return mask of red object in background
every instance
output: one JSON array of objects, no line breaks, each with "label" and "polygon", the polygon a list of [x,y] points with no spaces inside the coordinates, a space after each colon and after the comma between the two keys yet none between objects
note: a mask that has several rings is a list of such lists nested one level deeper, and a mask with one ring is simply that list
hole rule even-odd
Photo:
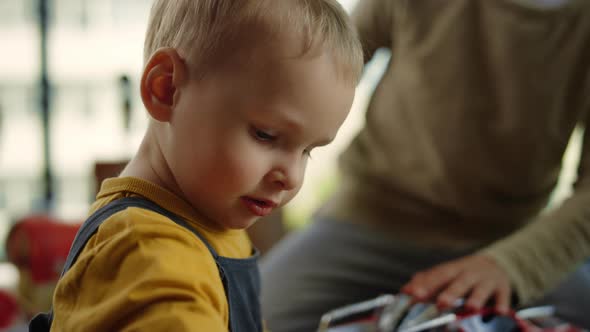
[{"label": "red object in background", "polygon": [[19,307],[15,298],[10,294],[4,291],[0,291],[0,329],[6,328],[12,326],[20,314]]},{"label": "red object in background", "polygon": [[34,283],[39,284],[56,281],[59,277],[72,243],[81,224],[67,224],[46,215],[32,215],[21,219],[13,226],[8,236],[6,243],[6,250],[9,261],[21,268],[25,268],[29,270],[31,274],[31,278]]}]

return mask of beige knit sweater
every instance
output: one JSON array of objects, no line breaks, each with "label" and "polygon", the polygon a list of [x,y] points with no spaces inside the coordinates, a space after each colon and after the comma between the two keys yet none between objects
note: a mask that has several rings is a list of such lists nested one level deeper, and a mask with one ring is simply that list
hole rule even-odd
[{"label": "beige knit sweater", "polygon": [[560,8],[534,8],[513,0],[360,0],[354,16],[369,59],[377,48],[386,47],[392,49],[392,59],[368,107],[365,126],[340,159],[344,180],[341,188],[320,214],[357,222],[374,224],[402,239],[427,248],[480,248],[485,254],[493,256],[508,272],[521,302],[526,303],[542,295],[590,255],[590,133],[585,136],[582,158],[574,195],[552,212],[540,215],[557,181],[565,148],[575,125],[588,123],[590,104],[590,0],[571,0]]}]

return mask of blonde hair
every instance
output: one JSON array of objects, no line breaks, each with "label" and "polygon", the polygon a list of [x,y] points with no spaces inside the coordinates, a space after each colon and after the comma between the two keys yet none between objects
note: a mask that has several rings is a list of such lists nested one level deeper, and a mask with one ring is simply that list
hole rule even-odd
[{"label": "blonde hair", "polygon": [[284,33],[295,33],[302,42],[302,56],[313,48],[320,47],[331,51],[339,72],[356,84],[360,78],[363,62],[362,48],[355,30],[345,11],[336,0],[155,0],[151,12],[144,47],[144,59],[146,63],[156,50],[163,47],[171,47],[176,49],[196,71],[203,72],[225,57],[230,56],[246,47],[251,47],[264,42],[271,38],[278,40],[284,37]]}]

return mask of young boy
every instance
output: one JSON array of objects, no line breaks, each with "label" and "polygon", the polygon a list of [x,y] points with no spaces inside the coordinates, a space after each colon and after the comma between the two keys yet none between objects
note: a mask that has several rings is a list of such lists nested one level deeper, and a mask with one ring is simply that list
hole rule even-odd
[{"label": "young boy", "polygon": [[362,65],[362,49],[345,13],[335,0],[156,0],[152,10],[145,45],[145,67],[141,82],[141,96],[151,120],[138,152],[119,177],[105,181],[91,210],[95,214],[88,220],[105,219],[81,248],[75,262],[58,283],[54,297],[52,331],[258,331],[262,330],[258,298],[259,285],[256,254],[244,231],[258,219],[290,201],[300,188],[311,149],[332,141],[350,109]]}]

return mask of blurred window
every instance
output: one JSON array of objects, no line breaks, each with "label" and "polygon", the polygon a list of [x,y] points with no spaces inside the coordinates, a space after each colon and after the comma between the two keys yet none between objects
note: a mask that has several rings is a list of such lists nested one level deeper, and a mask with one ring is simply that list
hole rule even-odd
[{"label": "blurred window", "polygon": [[123,1],[119,0],[112,0],[111,7],[114,25],[119,26],[141,24],[145,24],[147,21],[153,0],[127,0]]},{"label": "blurred window", "polygon": [[[40,201],[40,190],[41,184],[40,179],[42,156],[42,140],[39,110],[39,98],[37,86],[33,83],[11,82],[0,82],[0,107],[2,122],[0,128],[0,211],[0,218],[7,215],[3,213],[9,210],[11,216],[19,215],[30,212]],[[0,220],[4,223],[3,228],[9,220]]]},{"label": "blurred window", "polygon": [[[89,19],[88,4],[88,0],[48,0],[50,5],[50,11],[52,20],[51,24],[64,27],[78,29],[87,29]],[[120,0],[124,2],[125,0]]]},{"label": "blurred window", "polygon": [[36,0],[0,0],[0,27],[14,26],[19,25],[25,23],[32,23],[35,17],[35,8]]}]

